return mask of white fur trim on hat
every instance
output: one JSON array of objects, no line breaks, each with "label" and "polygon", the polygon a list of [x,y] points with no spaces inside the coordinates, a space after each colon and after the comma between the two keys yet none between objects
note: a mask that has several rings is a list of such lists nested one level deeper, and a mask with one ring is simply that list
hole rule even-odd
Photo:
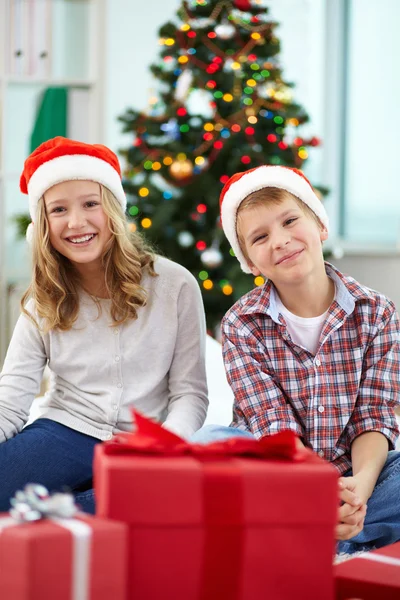
[{"label": "white fur trim on hat", "polygon": [[34,226],[33,223],[30,223],[27,228],[26,233],[26,238],[29,244],[32,245],[33,241],[34,229],[33,230]]},{"label": "white fur trim on hat", "polygon": [[31,177],[28,184],[29,206],[30,214],[33,221],[35,220],[37,204],[39,200],[48,189],[59,183],[71,180],[85,180],[98,182],[110,190],[119,202],[124,212],[126,208],[126,198],[119,173],[107,162],[99,158],[88,155],[78,154],[73,155],[64,155],[45,162],[38,167]]},{"label": "white fur trim on hat", "polygon": [[246,273],[252,273],[245,257],[240,248],[236,227],[237,211],[242,201],[249,195],[254,192],[267,187],[274,187],[284,189],[298,198],[308,206],[316,215],[324,226],[329,230],[329,219],[323,204],[318,198],[307,180],[290,169],[277,166],[261,166],[253,171],[249,172],[233,183],[224,196],[221,207],[221,217],[223,229],[240,264],[242,269]]}]

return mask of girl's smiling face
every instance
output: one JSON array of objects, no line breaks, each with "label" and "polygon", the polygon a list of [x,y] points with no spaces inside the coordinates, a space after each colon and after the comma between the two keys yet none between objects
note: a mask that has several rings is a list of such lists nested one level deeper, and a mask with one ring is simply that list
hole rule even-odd
[{"label": "girl's smiling face", "polygon": [[49,237],[53,248],[72,262],[80,265],[101,266],[101,259],[106,245],[112,236],[108,222],[108,218],[103,210],[100,184],[96,182],[77,180],[70,180],[55,185],[45,192],[44,199],[49,228]]}]

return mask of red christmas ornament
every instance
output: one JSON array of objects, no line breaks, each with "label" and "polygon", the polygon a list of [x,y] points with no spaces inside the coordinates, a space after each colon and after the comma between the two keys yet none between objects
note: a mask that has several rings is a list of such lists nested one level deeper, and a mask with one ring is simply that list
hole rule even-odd
[{"label": "red christmas ornament", "polygon": [[251,4],[250,0],[234,0],[233,5],[240,10],[245,11],[247,11],[251,9]]},{"label": "red christmas ornament", "polygon": [[321,144],[321,140],[320,139],[316,137],[312,137],[310,141],[310,145],[313,146],[319,146]]}]

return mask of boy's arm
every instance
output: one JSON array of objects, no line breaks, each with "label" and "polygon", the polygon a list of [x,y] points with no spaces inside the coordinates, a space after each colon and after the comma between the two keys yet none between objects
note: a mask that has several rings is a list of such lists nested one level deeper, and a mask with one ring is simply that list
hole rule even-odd
[{"label": "boy's arm", "polygon": [[[357,401],[350,421],[347,427],[347,445],[352,448],[352,461],[354,452],[353,447],[356,438],[367,432],[378,432],[387,439],[389,449],[394,449],[399,432],[394,411],[394,407],[399,404],[400,388],[399,319],[392,303],[387,302],[376,326],[377,331],[363,358],[363,365]],[[355,455],[359,455],[358,447],[368,443],[360,440],[355,447]],[[385,445],[381,441],[376,444]]]},{"label": "boy's arm", "polygon": [[351,449],[353,477],[340,477],[339,482],[339,498],[343,503],[339,509],[339,521],[336,531],[336,537],[340,540],[351,539],[363,529],[368,500],[372,494],[377,480],[385,462],[388,451],[388,439],[379,432],[372,431],[361,434],[354,441]]},{"label": "boy's arm", "polygon": [[357,480],[357,493],[363,502],[367,502],[373,491],[377,480],[386,460],[388,452],[388,439],[380,433],[375,431],[371,431],[360,435],[353,442],[351,450],[353,477]]},{"label": "boy's arm", "polygon": [[247,328],[241,329],[232,324],[225,316],[222,322],[222,340],[224,361],[227,378],[235,397],[234,408],[234,421],[245,426],[258,438],[287,429],[294,431],[299,437],[303,437],[304,432],[292,408],[286,399],[281,389],[268,371],[267,358],[265,351],[253,332]]},{"label": "boy's arm", "polygon": [[359,533],[363,527],[367,502],[373,491],[380,473],[386,460],[388,449],[394,447],[398,434],[398,427],[393,409],[399,402],[400,383],[399,330],[398,316],[392,303],[387,303],[380,318],[376,333],[364,357],[363,370],[357,402],[347,429],[348,441],[351,451],[353,476],[339,478],[339,495],[343,503],[339,510],[339,521],[337,532],[337,539],[350,539]]}]

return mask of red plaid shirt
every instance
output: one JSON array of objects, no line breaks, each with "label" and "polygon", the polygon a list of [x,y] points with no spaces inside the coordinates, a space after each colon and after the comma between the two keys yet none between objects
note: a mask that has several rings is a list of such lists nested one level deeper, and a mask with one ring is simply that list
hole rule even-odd
[{"label": "red plaid shirt", "polygon": [[358,435],[368,431],[379,431],[388,438],[390,449],[394,447],[399,432],[393,408],[399,403],[400,377],[399,335],[399,320],[393,303],[380,294],[363,286],[326,263],[326,272],[336,284],[336,296],[330,308],[321,333],[318,349],[315,355],[294,343],[287,330],[285,320],[276,308],[276,291],[271,282],[253,290],[241,298],[227,313],[222,322],[223,352],[227,377],[235,395],[233,427],[251,431],[257,438],[286,429],[292,430],[301,437],[304,443],[336,466],[343,474],[351,468],[351,444]]}]

